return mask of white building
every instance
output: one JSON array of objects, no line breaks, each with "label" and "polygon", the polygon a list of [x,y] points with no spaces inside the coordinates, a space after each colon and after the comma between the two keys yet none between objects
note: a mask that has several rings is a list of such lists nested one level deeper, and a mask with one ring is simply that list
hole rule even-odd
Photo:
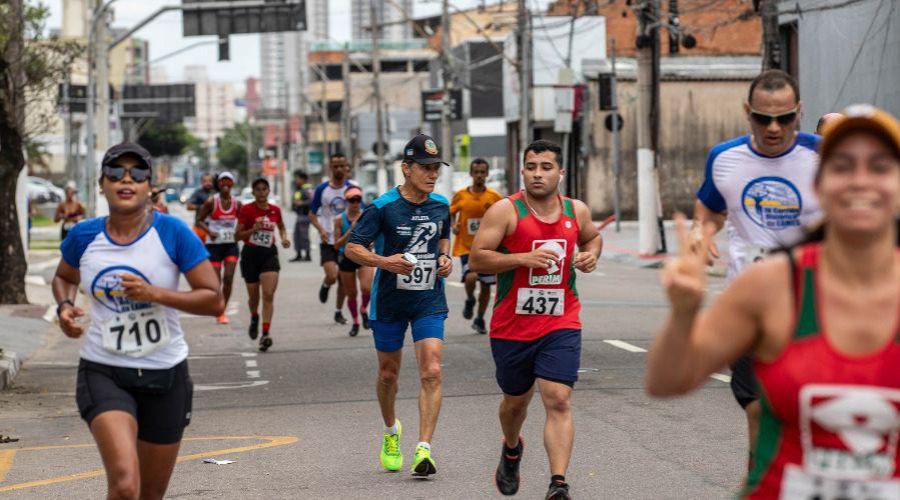
[{"label": "white building", "polygon": [[413,37],[412,26],[410,22],[413,14],[413,0],[397,0],[393,2],[386,2],[380,1],[374,2],[376,19],[374,24],[371,19],[371,0],[352,0],[351,14],[352,18],[352,34],[354,40],[367,40],[371,39],[370,29],[373,24],[380,25],[379,39],[394,41],[406,40]]},{"label": "white building", "polygon": [[186,66],[184,70],[185,80],[195,84],[195,117],[185,120],[185,124],[191,133],[208,147],[214,145],[216,138],[221,136],[225,129],[232,127],[236,121],[235,99],[237,98],[237,93],[233,85],[229,83],[209,81],[207,77],[205,66]]}]

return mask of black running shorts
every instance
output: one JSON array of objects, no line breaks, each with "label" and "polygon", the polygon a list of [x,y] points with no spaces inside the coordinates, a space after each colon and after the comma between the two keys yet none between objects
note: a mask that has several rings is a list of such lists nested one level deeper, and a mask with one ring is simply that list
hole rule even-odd
[{"label": "black running shorts", "polygon": [[155,370],[114,367],[81,359],[77,371],[76,400],[81,417],[90,425],[94,418],[105,412],[117,410],[131,414],[138,422],[138,440],[156,444],[172,444],[181,441],[185,427],[189,425],[191,419],[193,387],[186,360],[169,369]]},{"label": "black running shorts", "polygon": [[757,380],[752,365],[752,360],[750,356],[744,355],[735,362],[731,367],[732,372],[730,386],[737,402],[744,408],[759,398],[758,391]]},{"label": "black running shorts", "polygon": [[209,259],[211,263],[219,263],[227,261],[238,261],[239,252],[238,243],[231,243],[229,244],[208,244],[205,246],[210,255]]},{"label": "black running shorts", "polygon": [[354,261],[347,257],[345,253],[341,252],[338,256],[338,266],[340,271],[349,272],[354,272],[363,266],[358,264]]},{"label": "black running shorts", "polygon": [[279,272],[280,270],[277,248],[273,247],[269,248],[256,246],[244,245],[241,252],[240,265],[241,273],[243,278],[246,283],[258,283],[262,273],[269,272]]},{"label": "black running shorts", "polygon": [[333,244],[325,243],[320,243],[320,265],[323,265],[327,262],[338,262],[338,253]]}]

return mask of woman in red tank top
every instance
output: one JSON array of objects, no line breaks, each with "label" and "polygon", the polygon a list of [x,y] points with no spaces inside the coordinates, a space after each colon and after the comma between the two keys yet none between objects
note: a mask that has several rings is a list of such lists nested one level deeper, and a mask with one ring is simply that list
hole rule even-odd
[{"label": "woman in red tank top", "polygon": [[702,384],[707,377],[748,352],[754,359],[754,369],[760,382],[761,420],[751,468],[741,496],[749,498],[900,498],[900,304],[900,227],[900,124],[888,114],[868,106],[848,107],[844,117],[826,126],[815,187],[825,218],[822,228],[811,236],[811,241],[749,267],[705,312],[700,313],[705,284],[704,260],[711,238],[711,230],[700,244],[692,244],[679,220],[680,256],[667,264],[660,278],[672,305],[669,318],[648,354],[647,391],[656,397],[683,394]]}]

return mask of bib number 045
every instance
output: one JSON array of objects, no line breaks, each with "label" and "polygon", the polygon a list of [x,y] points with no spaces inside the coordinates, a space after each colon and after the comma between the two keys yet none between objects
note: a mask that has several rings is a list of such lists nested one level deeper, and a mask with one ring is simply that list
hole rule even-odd
[{"label": "bib number 045", "polygon": [[520,288],[517,293],[516,314],[525,315],[539,315],[562,316],[564,311],[564,301],[565,299],[564,290],[560,289]]},{"label": "bib number 045", "polygon": [[103,345],[106,350],[118,354],[123,354],[133,357],[142,357],[169,343],[170,335],[165,315],[161,309],[154,307],[149,309],[116,315],[108,320],[102,325]]}]

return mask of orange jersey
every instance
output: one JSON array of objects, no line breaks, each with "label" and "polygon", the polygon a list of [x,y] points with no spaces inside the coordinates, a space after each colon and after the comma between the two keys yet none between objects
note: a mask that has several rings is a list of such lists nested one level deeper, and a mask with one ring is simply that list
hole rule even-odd
[{"label": "orange jersey", "polygon": [[480,193],[472,193],[468,187],[457,191],[452,199],[450,209],[451,216],[458,214],[457,224],[460,231],[455,235],[452,254],[456,256],[466,255],[470,253],[472,243],[482,218],[490,206],[504,198],[498,192],[490,188]]}]

